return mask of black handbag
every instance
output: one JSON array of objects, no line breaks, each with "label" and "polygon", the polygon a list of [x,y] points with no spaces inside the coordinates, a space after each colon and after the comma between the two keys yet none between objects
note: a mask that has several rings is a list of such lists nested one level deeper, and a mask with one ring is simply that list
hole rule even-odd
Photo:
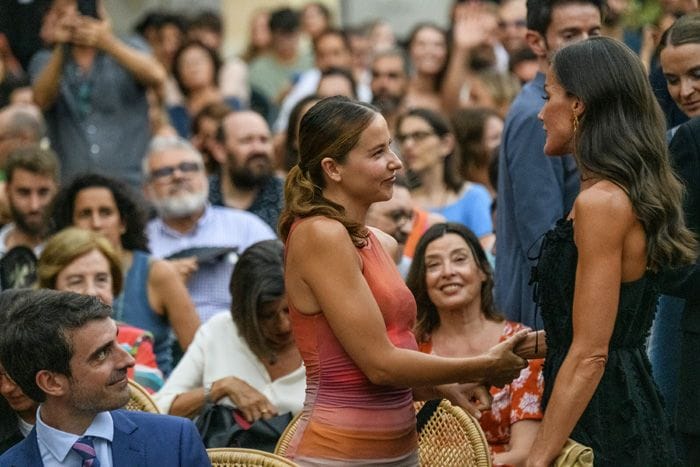
[{"label": "black handbag", "polygon": [[237,410],[225,405],[215,404],[207,404],[195,420],[195,424],[206,448],[236,447],[261,450],[269,452],[274,452],[275,447],[281,435],[292,419],[291,412],[278,415],[267,420],[260,419],[252,424],[248,423],[242,415]]}]

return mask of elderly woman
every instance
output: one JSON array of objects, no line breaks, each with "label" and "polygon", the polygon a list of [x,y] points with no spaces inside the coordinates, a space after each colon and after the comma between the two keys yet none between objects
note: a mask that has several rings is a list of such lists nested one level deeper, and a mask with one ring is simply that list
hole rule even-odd
[{"label": "elderly woman", "polygon": [[86,174],[77,177],[60,191],[54,203],[53,222],[57,230],[73,226],[98,232],[110,241],[113,250],[118,256],[121,267],[125,272],[122,292],[113,298],[114,319],[142,328],[153,335],[158,368],[167,376],[173,368],[173,332],[182,350],[186,350],[192,340],[200,322],[186,287],[173,265],[167,261],[153,258],[148,251],[145,229],[146,216],[135,197],[125,185],[114,179],[96,174]]},{"label": "elderly woman", "polygon": [[221,403],[238,408],[249,421],[269,418],[280,413],[300,411],[304,400],[305,382],[305,371],[291,332],[285,293],[283,271],[283,246],[278,240],[267,240],[252,245],[239,258],[230,280],[230,294],[234,297],[231,313],[221,313],[213,317],[198,330],[194,340],[162,389],[155,397],[162,413],[192,417],[199,413],[206,402]]},{"label": "elderly woman", "polygon": [[[475,235],[463,225],[455,223],[442,223],[431,226],[419,241],[407,280],[407,284],[415,296],[418,308],[417,313],[416,336],[421,351],[447,357],[464,357],[479,355],[526,327],[521,324],[504,320],[496,310],[493,300],[493,273],[484,251]],[[517,379],[501,388],[492,387],[490,391],[493,398],[491,409],[482,414],[480,421],[493,455],[494,465],[524,465],[542,417],[540,406],[543,384],[541,359],[529,361],[528,367],[522,371]]]},{"label": "elderly woman", "polygon": [[[37,264],[38,287],[73,292],[97,297],[104,303],[111,306],[115,296],[120,292],[123,279],[120,259],[114,251],[109,241],[96,232],[75,228],[66,228],[48,239]],[[162,385],[162,374],[158,368],[153,350],[152,335],[142,329],[118,322],[118,341],[136,360],[136,367],[128,369],[128,377],[136,381],[150,391],[157,391]]]}]

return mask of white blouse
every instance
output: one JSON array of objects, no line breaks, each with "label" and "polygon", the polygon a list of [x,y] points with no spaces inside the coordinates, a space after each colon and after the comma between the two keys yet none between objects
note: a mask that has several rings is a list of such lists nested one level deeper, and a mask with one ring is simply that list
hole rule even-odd
[{"label": "white blouse", "polygon": [[[193,389],[199,388],[225,377],[232,376],[241,379],[260,392],[277,408],[280,414],[291,411],[294,415],[301,410],[304,402],[306,384],[305,369],[303,365],[289,374],[272,381],[263,363],[252,352],[238,332],[230,313],[226,311],[215,315],[200,327],[188,349],[159,392],[155,394],[154,398],[162,413],[169,413],[173,400],[179,395]],[[235,407],[234,403],[226,397],[217,402]]]}]

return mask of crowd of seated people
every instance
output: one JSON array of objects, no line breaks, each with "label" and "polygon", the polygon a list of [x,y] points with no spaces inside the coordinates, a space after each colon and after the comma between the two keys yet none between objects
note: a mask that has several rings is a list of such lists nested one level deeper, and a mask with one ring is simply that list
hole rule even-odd
[{"label": "crowd of seated people", "polygon": [[[427,11],[400,27],[388,17],[352,25],[332,3],[308,1],[294,7],[257,7],[246,21],[245,48],[235,55],[225,49],[227,9],[147,10],[130,31],[117,31],[106,0],[6,0],[0,8],[0,455],[19,444],[12,461],[28,456],[26,443],[40,437],[38,456],[56,465],[75,465],[77,451],[41,447],[49,430],[71,433],[78,444],[88,441],[98,460],[110,455],[117,466],[117,442],[102,431],[111,422],[116,432],[137,423],[157,432],[158,419],[122,416],[122,373],[145,388],[164,415],[162,443],[180,426],[189,452],[172,465],[200,465],[205,456],[194,426],[179,419],[195,420],[213,403],[237,409],[251,423],[288,413],[302,414],[302,427],[334,431],[333,416],[322,422],[308,414],[315,394],[306,387],[309,361],[295,339],[302,308],[327,311],[324,294],[300,279],[307,303],[290,303],[286,272],[287,234],[277,228],[286,215],[352,218],[356,200],[334,199],[336,183],[353,196],[371,200],[358,224],[344,223],[353,241],[365,225],[387,251],[417,303],[417,319],[410,331],[422,356],[476,359],[532,330],[514,350],[529,365],[503,385],[500,378],[444,379],[429,377],[423,389],[407,382],[416,400],[443,397],[480,417],[495,465],[536,465],[529,451],[550,437],[546,413],[543,321],[535,267],[550,229],[574,213],[574,200],[594,172],[569,151],[556,158],[546,156],[545,143],[557,129],[543,128],[543,107],[555,93],[548,74],[553,57],[570,45],[602,34],[625,44],[638,57],[666,120],[667,151],[689,194],[681,206],[692,230],[699,155],[691,153],[692,124],[700,118],[700,7],[697,0],[646,2],[639,0],[454,0],[444,18]],[[699,462],[700,426],[687,415],[700,404],[698,376],[688,369],[698,345],[692,270],[658,286],[661,294],[649,341],[652,374],[661,392],[679,459],[689,465]],[[310,108],[337,95],[370,107],[386,123],[374,134],[372,122],[335,139],[320,131],[302,140],[302,127],[317,128]],[[46,336],[46,352],[68,350],[53,360],[3,359],[12,344],[32,346],[36,341],[12,329],[51,303],[77,317],[56,321],[59,334],[36,324],[36,334]],[[99,328],[113,337],[114,348],[99,362],[78,370],[75,359],[95,343],[72,341]],[[391,194],[374,196],[361,177],[343,177],[350,169],[367,176],[384,159],[393,174],[380,182],[394,186]],[[473,290],[458,301],[440,285],[448,268]],[[110,367],[105,392],[70,375]],[[383,139],[358,170],[351,161],[368,138]],[[324,137],[328,153],[316,167],[303,160]],[[312,191],[290,211],[291,182]],[[104,398],[82,418],[71,398],[74,391],[79,402]],[[575,141],[584,120],[572,106],[570,119]],[[329,322],[341,345],[353,348]],[[62,413],[80,423],[56,423]],[[294,458],[302,464],[324,458],[314,456]]]}]

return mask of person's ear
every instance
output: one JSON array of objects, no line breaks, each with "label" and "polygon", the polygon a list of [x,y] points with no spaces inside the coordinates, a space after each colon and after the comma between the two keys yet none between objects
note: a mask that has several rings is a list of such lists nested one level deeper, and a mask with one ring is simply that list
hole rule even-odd
[{"label": "person's ear", "polygon": [[37,385],[46,395],[56,397],[61,397],[65,395],[70,391],[68,377],[65,375],[46,370],[40,370],[35,377],[35,381]]},{"label": "person's ear", "polygon": [[578,99],[580,98],[575,98],[573,103],[572,104],[572,111],[575,117],[581,117],[585,110],[585,105],[582,100]]},{"label": "person's ear", "polygon": [[528,29],[525,36],[525,39],[528,45],[538,58],[546,57],[548,48],[547,46],[545,37],[540,33],[536,31]]},{"label": "person's ear", "polygon": [[448,133],[440,137],[443,147],[443,152],[442,157],[446,157],[454,152],[456,142],[453,134]]},{"label": "person's ear", "polygon": [[339,183],[342,179],[342,172],[341,174],[340,166],[337,161],[330,157],[327,157],[321,160],[321,167],[325,175],[331,180]]}]

